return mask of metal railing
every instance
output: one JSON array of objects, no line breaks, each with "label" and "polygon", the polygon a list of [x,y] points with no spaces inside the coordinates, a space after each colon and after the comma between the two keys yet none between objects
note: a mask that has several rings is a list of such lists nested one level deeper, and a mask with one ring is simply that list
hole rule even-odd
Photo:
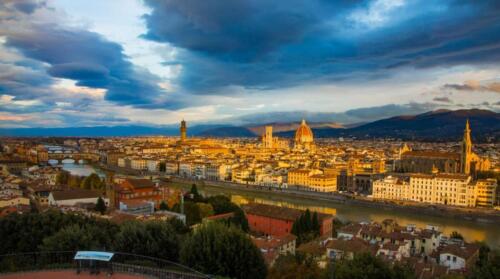
[{"label": "metal railing", "polygon": [[[124,273],[143,275],[154,278],[171,279],[188,279],[211,278],[210,276],[201,273],[188,267],[175,262],[147,256],[113,251],[114,255],[110,262],[99,262],[99,270],[103,272]],[[83,265],[74,259],[75,251],[56,251],[52,252],[37,252],[8,254],[0,255],[0,273],[4,273],[27,272],[41,270],[54,270],[73,269],[77,272],[95,271],[96,267],[89,268],[88,265]]]}]

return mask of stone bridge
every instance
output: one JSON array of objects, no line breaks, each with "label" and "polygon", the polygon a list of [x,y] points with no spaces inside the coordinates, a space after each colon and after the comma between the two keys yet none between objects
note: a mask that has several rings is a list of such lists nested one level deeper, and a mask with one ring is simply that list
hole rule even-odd
[{"label": "stone bridge", "polygon": [[57,163],[62,163],[63,160],[68,159],[72,159],[77,163],[81,160],[85,160],[91,162],[97,162],[100,160],[100,156],[97,154],[92,153],[70,152],[58,152],[60,153],[53,152],[49,152],[48,155],[48,159],[51,160],[56,160],[59,162]]}]

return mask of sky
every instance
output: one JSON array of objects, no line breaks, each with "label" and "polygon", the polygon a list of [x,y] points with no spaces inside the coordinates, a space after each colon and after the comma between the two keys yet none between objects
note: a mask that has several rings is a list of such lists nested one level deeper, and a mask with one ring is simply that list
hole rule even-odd
[{"label": "sky", "polygon": [[178,123],[182,118],[192,123],[250,123],[256,119],[275,120],[280,116],[312,116],[314,120],[347,123],[364,122],[401,114],[415,114],[437,109],[458,109],[477,108],[500,111],[500,0],[366,0],[362,1],[348,0],[331,1],[323,0],[143,0],[2,0],[0,4],[0,127],[64,127],[132,125],[164,125]]}]

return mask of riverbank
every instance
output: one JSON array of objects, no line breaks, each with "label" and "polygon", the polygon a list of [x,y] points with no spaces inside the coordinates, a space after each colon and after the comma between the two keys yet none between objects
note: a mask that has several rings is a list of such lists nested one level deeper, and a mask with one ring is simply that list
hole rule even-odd
[{"label": "riverbank", "polygon": [[326,193],[288,189],[279,189],[249,185],[212,181],[191,180],[176,178],[172,178],[172,182],[185,185],[185,188],[189,188],[193,183],[201,184],[205,187],[211,187],[217,189],[230,189],[237,192],[239,191],[253,194],[262,193],[273,196],[285,196],[296,199],[305,199],[315,201],[326,201],[340,204],[361,206],[370,208],[402,211],[415,214],[424,214],[430,216],[434,216],[466,220],[475,222],[495,224],[493,223],[500,223],[500,212],[493,210],[470,208],[461,208],[404,202],[399,202],[370,200],[362,197],[344,195],[336,193]]}]

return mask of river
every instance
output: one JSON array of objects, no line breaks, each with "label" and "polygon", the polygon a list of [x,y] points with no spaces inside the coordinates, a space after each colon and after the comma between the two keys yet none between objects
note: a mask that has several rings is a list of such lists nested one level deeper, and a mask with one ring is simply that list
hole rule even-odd
[{"label": "river", "polygon": [[53,166],[58,166],[62,167],[62,169],[67,171],[71,174],[74,175],[83,176],[87,176],[93,173],[94,173],[98,174],[101,178],[105,178],[105,173],[101,170],[99,168],[95,168],[91,165],[90,165],[83,161],[81,161],[77,164],[75,163],[73,159],[66,159],[62,161],[62,164],[58,164],[57,160],[49,160],[49,164]]},{"label": "river", "polygon": [[239,205],[252,202],[302,209],[308,208],[312,211],[316,211],[331,214],[343,221],[351,221],[355,222],[368,221],[373,221],[380,222],[385,219],[394,219],[401,225],[414,224],[418,227],[424,227],[428,224],[438,226],[441,231],[448,235],[454,231],[458,231],[468,241],[485,241],[491,248],[500,249],[500,224],[482,223],[471,221],[407,212],[403,212],[392,209],[387,209],[383,208],[377,209],[355,205],[338,203],[333,201],[320,201],[309,199],[296,198],[285,196],[277,196],[277,194],[255,193],[251,193],[235,189],[224,189],[207,186],[198,186],[201,193],[208,195],[225,194],[230,196],[232,201]]}]

